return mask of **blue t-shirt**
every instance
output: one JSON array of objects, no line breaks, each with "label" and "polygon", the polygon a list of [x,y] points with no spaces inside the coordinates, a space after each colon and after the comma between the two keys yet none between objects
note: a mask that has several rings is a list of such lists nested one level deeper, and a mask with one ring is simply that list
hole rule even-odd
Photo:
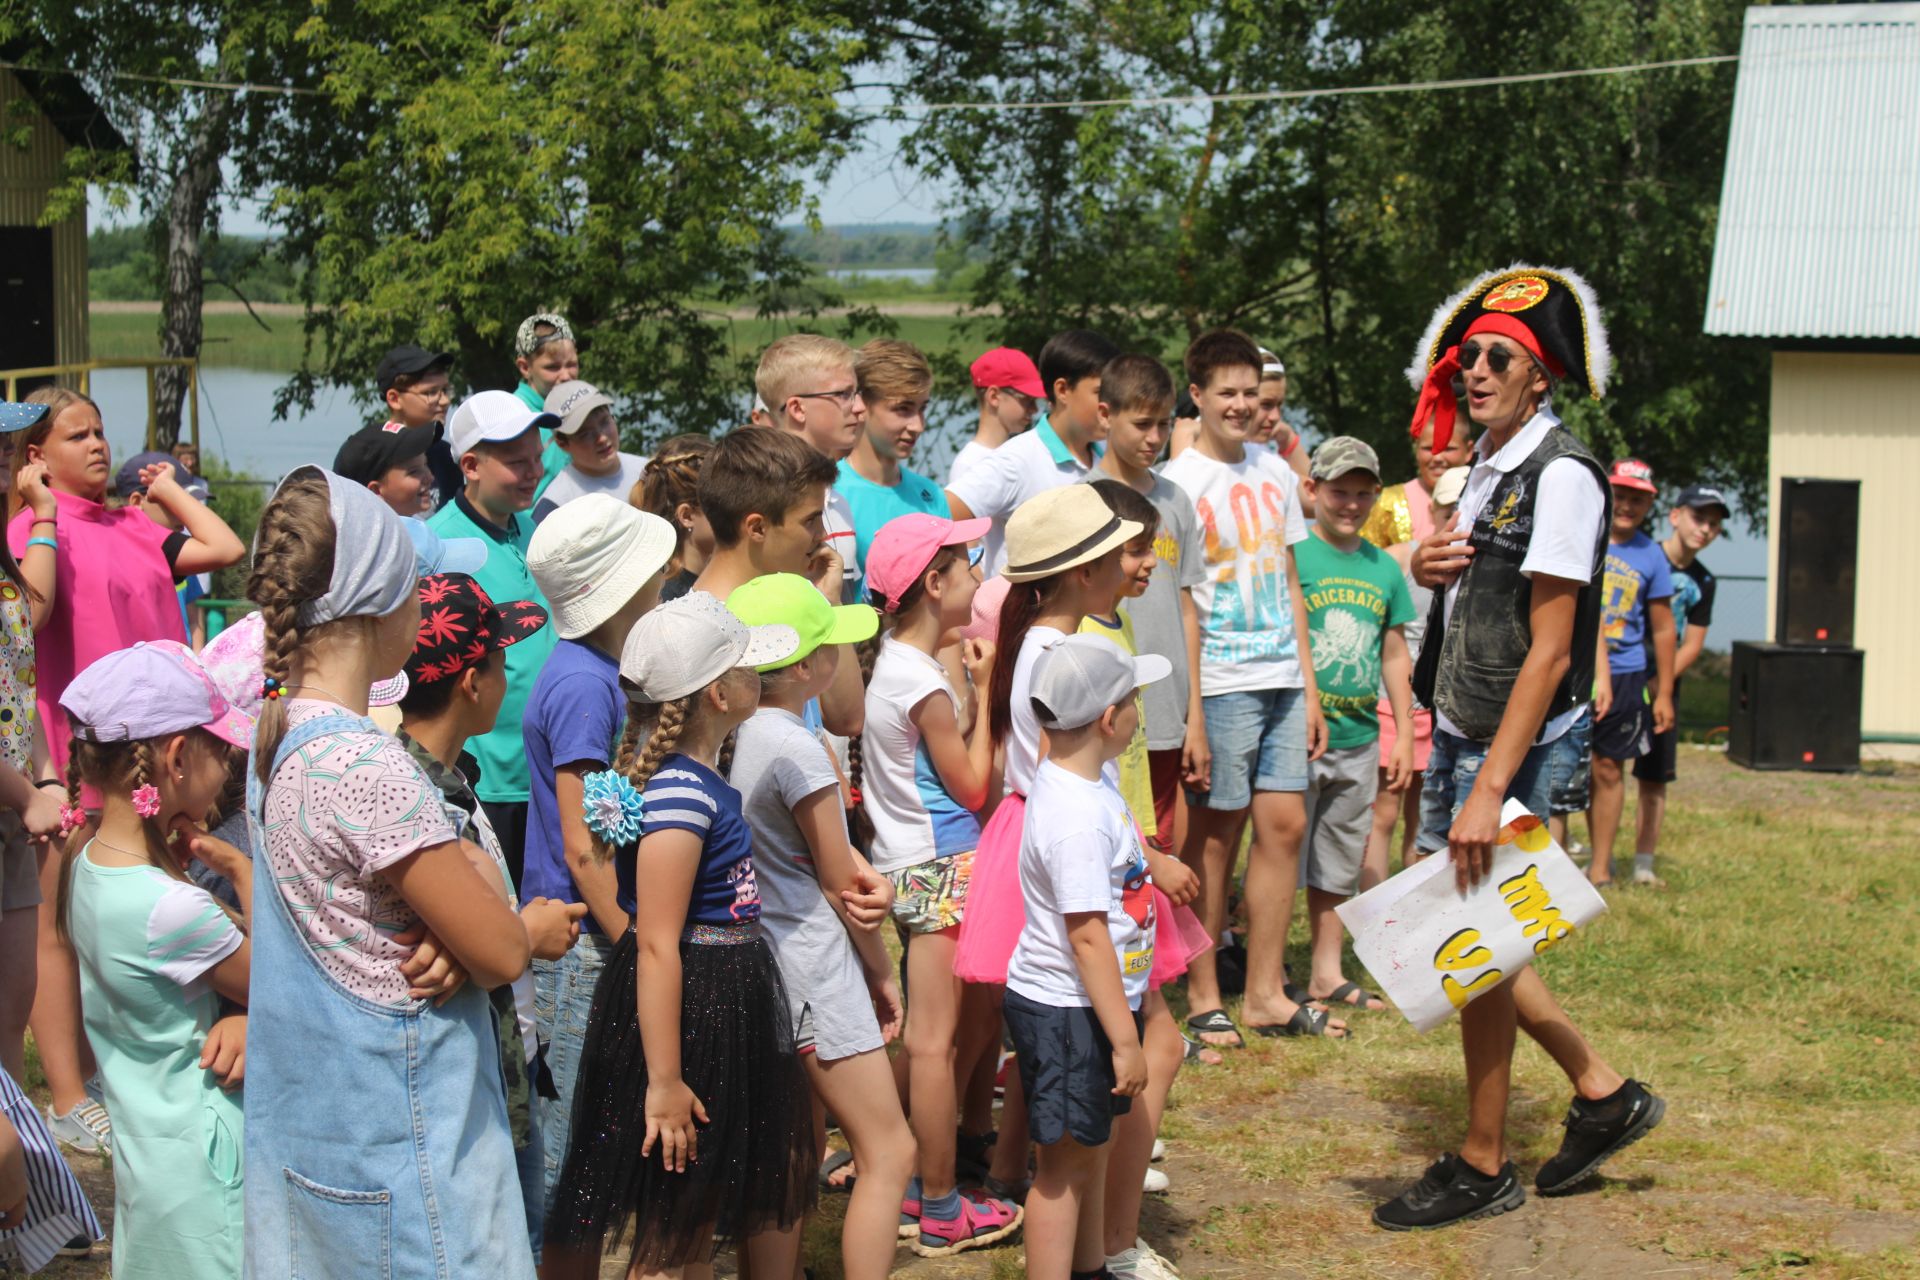
[{"label": "blue t-shirt", "polygon": [[1673,595],[1670,565],[1660,545],[1643,533],[1637,533],[1627,543],[1609,543],[1604,565],[1602,626],[1608,645],[1610,670],[1616,674],[1648,670],[1649,602],[1669,598]]},{"label": "blue t-shirt", "polygon": [[865,565],[869,546],[881,528],[899,515],[925,511],[945,518],[949,511],[944,492],[939,485],[904,466],[900,468],[900,484],[892,487],[879,485],[859,475],[846,460],[839,462],[839,475],[834,487],[845,497],[851,510],[855,527],[858,563]]},{"label": "blue t-shirt", "polygon": [[[680,753],[667,756],[644,790],[645,808],[641,838],[666,830],[688,830],[703,838],[703,847],[687,913],[687,924],[726,924],[759,919],[761,906],[753,863],[752,833],[742,813],[742,795],[711,768]],[[636,908],[636,853],[624,849],[616,860],[619,905],[631,914]]]},{"label": "blue t-shirt", "polygon": [[[534,684],[523,713],[522,728],[529,779],[529,802],[521,892],[523,898],[542,896],[570,903],[583,900],[566,863],[556,792],[556,771],[564,765],[585,764],[604,768],[612,759],[625,712],[625,700],[619,687],[617,661],[584,642],[560,639]],[[584,931],[599,931],[591,913],[580,922]]]}]

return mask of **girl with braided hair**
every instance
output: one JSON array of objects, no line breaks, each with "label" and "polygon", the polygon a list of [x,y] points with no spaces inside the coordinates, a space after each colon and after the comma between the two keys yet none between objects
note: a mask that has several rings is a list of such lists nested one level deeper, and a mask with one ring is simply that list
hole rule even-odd
[{"label": "girl with braided hair", "polygon": [[263,613],[262,710],[254,742],[245,807],[266,891],[254,910],[248,1067],[246,1268],[250,1273],[532,1278],[534,1268],[488,991],[511,983],[527,968],[531,944],[488,855],[456,834],[437,788],[403,746],[366,719],[371,684],[398,674],[413,650],[421,619],[414,545],[402,519],[368,489],[313,466],[290,474],[262,512],[248,592]]},{"label": "girl with braided hair", "polygon": [[677,537],[675,558],[660,597],[663,603],[685,595],[703,570],[716,545],[714,533],[698,499],[702,467],[715,448],[714,441],[706,435],[688,434],[672,438],[661,444],[629,498],[632,505],[665,519],[674,529]]},{"label": "girl with braided hair", "polygon": [[587,777],[584,801],[597,855],[615,862],[620,906],[635,922],[614,947],[595,991],[574,1099],[570,1146],[545,1224],[548,1249],[573,1253],[617,1247],[632,1227],[631,1275],[673,1275],[710,1264],[718,1245],[739,1241],[755,1275],[786,1277],[797,1271],[798,1223],[812,1203],[816,1154],[808,1089],[781,974],[763,932],[753,842],[738,793],[716,770],[723,741],[754,712],[760,697],[755,667],[790,657],[800,644],[792,626],[747,627],[714,596],[698,590],[649,612],[632,628],[623,649],[619,673],[631,704],[612,768]]},{"label": "girl with braided hair", "polygon": [[[195,655],[178,642],[157,640],[97,660],[68,685],[60,701],[71,721],[67,826],[80,826],[82,783],[100,796],[99,826],[72,859],[71,878],[63,882],[59,920],[78,953],[86,1030],[98,1058],[107,1105],[115,1118],[113,1274],[150,1280],[240,1276],[242,1265],[242,1108],[238,1092],[244,1071],[252,948],[243,931],[251,898],[252,864],[237,848],[207,835],[200,825],[226,783],[227,747],[247,744],[253,725],[221,696]],[[242,913],[231,912],[185,875],[189,860],[203,861],[233,882]]]}]

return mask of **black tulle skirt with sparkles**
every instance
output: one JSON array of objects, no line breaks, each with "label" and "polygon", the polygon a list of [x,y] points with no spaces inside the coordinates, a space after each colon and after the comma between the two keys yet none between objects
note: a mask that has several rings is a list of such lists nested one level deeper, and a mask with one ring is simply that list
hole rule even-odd
[{"label": "black tulle skirt with sparkles", "polygon": [[682,1174],[665,1170],[658,1147],[643,1160],[647,1071],[637,1019],[636,939],[630,929],[615,947],[596,988],[575,1089],[571,1142],[545,1227],[545,1242],[561,1248],[619,1250],[632,1227],[633,1259],[660,1268],[707,1262],[717,1248],[765,1230],[789,1227],[812,1207],[817,1185],[809,1083],[795,1046],[787,1000],[773,953],[763,937],[742,943],[682,943],[682,1078],[705,1106],[710,1121],[698,1133],[697,1159]]}]

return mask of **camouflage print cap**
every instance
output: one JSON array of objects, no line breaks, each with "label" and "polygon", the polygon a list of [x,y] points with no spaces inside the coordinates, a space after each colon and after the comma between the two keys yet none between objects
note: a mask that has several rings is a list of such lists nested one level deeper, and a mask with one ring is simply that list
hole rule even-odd
[{"label": "camouflage print cap", "polygon": [[1323,442],[1313,453],[1310,468],[1310,478],[1321,481],[1334,479],[1353,471],[1365,471],[1380,480],[1380,466],[1375,449],[1354,437],[1338,436]]}]

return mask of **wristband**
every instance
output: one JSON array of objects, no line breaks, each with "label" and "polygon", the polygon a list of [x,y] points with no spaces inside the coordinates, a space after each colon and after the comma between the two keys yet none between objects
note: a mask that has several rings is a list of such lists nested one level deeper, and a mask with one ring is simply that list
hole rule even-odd
[{"label": "wristband", "polygon": [[29,539],[25,545],[29,548],[36,546],[45,546],[58,552],[58,544],[53,538],[35,536]]},{"label": "wristband", "polygon": [[39,789],[56,788],[64,792],[67,785],[64,781],[57,779],[40,779],[33,784]]},{"label": "wristband", "polygon": [[1281,458],[1288,458],[1298,448],[1300,441],[1300,436],[1298,432],[1292,432],[1289,443],[1286,448],[1280,451]]}]

